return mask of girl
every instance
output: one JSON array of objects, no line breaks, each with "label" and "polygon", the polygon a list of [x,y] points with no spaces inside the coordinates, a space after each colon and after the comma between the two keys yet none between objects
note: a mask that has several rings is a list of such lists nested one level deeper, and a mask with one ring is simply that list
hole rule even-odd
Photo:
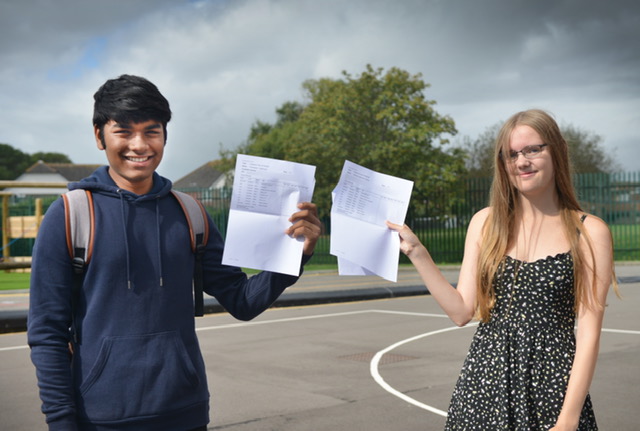
[{"label": "girl", "polygon": [[[464,326],[475,316],[480,322],[453,393],[445,430],[598,430],[588,391],[595,369],[606,296],[614,275],[612,240],[608,227],[600,218],[582,212],[572,185],[567,144],[553,118],[541,110],[528,110],[514,115],[502,127],[496,141],[494,160],[494,176],[489,207],[477,212],[470,222],[466,236],[465,251],[457,288],[448,283],[436,266],[429,253],[409,227],[388,223],[389,228],[399,232],[401,250],[410,258],[431,294],[454,323]],[[577,317],[577,332],[573,331]]]}]

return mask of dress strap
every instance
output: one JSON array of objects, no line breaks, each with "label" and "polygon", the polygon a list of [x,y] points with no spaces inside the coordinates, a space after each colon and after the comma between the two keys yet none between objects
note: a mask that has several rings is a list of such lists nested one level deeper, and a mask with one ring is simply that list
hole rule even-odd
[{"label": "dress strap", "polygon": [[[583,223],[587,216],[587,214],[583,214],[580,218],[581,223]],[[576,228],[576,230],[579,237],[581,233],[579,228]]]}]

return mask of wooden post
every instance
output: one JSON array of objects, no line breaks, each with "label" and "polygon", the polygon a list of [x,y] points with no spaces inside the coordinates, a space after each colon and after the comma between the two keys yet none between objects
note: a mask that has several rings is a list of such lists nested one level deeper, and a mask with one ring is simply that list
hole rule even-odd
[{"label": "wooden post", "polygon": [[37,237],[37,232],[39,232],[40,225],[42,221],[43,213],[43,203],[42,198],[36,198],[35,201],[35,206],[36,228],[36,235]]},{"label": "wooden post", "polygon": [[10,256],[9,241],[9,222],[8,224],[9,216],[9,195],[4,194],[2,201],[2,247],[3,245],[2,254],[5,258]]}]

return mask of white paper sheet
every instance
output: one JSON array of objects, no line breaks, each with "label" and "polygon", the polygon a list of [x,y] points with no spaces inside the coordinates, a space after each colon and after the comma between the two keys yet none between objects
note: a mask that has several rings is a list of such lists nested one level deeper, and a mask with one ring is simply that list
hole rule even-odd
[{"label": "white paper sheet", "polygon": [[338,184],[332,192],[331,229],[331,238],[330,253],[338,257],[339,275],[377,275],[393,282],[397,281],[399,253],[399,237],[397,232],[391,231],[386,225],[386,220],[403,225],[406,215],[414,182],[373,171],[346,160]]},{"label": "white paper sheet", "polygon": [[230,211],[222,263],[226,265],[237,266],[299,276],[304,238],[294,239],[283,233],[292,224],[288,220],[292,214],[298,211],[297,203],[311,201],[315,184],[315,166],[248,155],[238,155],[237,157]]}]

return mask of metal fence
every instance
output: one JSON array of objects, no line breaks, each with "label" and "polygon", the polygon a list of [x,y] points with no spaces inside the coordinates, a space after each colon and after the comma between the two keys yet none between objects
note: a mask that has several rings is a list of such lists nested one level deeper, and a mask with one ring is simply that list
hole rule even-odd
[{"label": "metal fence", "polygon": [[[614,256],[617,261],[640,260],[640,172],[628,173],[606,174],[581,174],[575,176],[574,181],[580,202],[584,210],[601,218],[610,225],[614,241]],[[436,263],[461,263],[467,225],[473,214],[487,205],[491,179],[468,179],[456,193],[455,199],[444,195],[440,197],[441,201],[426,202],[425,209],[419,213],[410,210],[407,218],[407,222],[427,246]],[[211,190],[210,189],[181,189],[199,198],[203,203],[224,237],[228,219],[231,193],[230,189]],[[3,256],[30,256],[35,239],[16,237],[3,241]],[[7,209],[8,216],[32,216],[35,212],[35,196],[12,196]],[[313,262],[317,264],[336,264],[336,258],[329,253],[331,224],[329,219],[324,219],[325,233],[318,243]],[[57,197],[41,196],[44,209]],[[443,208],[447,208],[443,215]]]}]

